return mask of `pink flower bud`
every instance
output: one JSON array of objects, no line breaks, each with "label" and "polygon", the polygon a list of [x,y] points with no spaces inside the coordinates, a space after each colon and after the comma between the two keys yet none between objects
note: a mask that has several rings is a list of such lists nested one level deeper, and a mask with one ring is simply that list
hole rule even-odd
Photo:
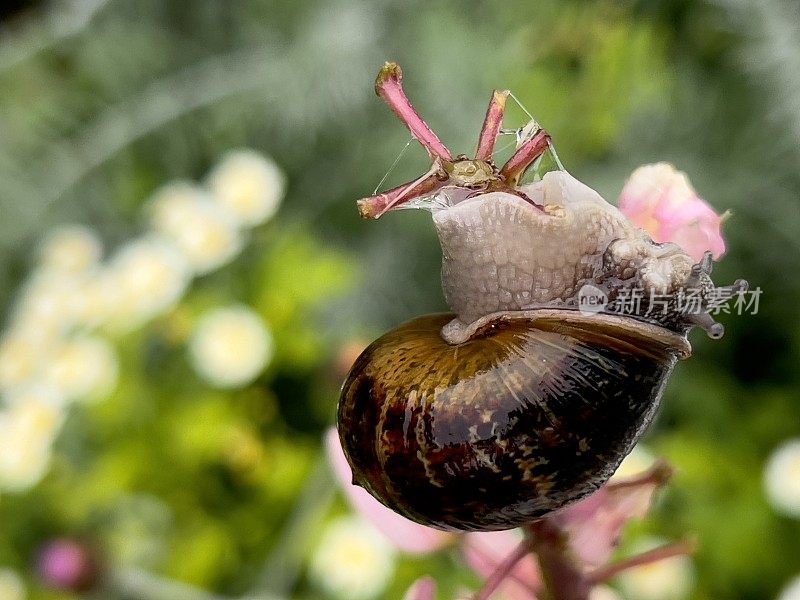
[{"label": "pink flower bud", "polygon": [[98,573],[97,565],[90,550],[84,545],[76,541],[68,539],[57,539],[46,544],[39,553],[37,561],[37,569],[41,578],[46,584],[55,589],[71,591],[84,591],[90,589],[97,579]]},{"label": "pink flower bud", "polygon": [[694,190],[685,173],[676,170],[672,164],[658,163],[639,167],[632,173],[620,195],[619,208],[635,225],[643,229],[657,242],[674,242],[698,262],[706,251],[711,251],[716,261],[725,253],[725,244],[721,234],[722,218]]}]

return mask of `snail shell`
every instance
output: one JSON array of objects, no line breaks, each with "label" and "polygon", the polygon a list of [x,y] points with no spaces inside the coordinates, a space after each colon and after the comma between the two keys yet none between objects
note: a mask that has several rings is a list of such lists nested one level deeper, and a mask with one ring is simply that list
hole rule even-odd
[{"label": "snail shell", "polygon": [[683,336],[655,326],[612,315],[586,315],[566,310],[536,310],[508,319],[495,319],[461,344],[448,344],[439,333],[453,315],[425,316],[406,323],[376,340],[357,360],[344,385],[339,406],[339,430],[343,448],[353,469],[354,479],[381,502],[416,522],[447,530],[499,530],[517,527],[593,492],[608,479],[654,417],[665,382],[679,357],[688,356],[690,348]]}]

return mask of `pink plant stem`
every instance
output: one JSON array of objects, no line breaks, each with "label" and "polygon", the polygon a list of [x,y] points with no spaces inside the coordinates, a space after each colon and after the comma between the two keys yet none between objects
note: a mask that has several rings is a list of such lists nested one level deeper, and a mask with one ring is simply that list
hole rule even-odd
[{"label": "pink plant stem", "polygon": [[513,552],[504,559],[493,573],[487,578],[482,587],[474,596],[472,600],[488,600],[506,578],[510,576],[515,566],[531,552],[532,546],[530,539],[526,538],[517,546]]},{"label": "pink plant stem", "polygon": [[387,62],[379,72],[375,84],[375,90],[377,94],[391,109],[406,126],[412,134],[428,152],[432,159],[439,158],[448,161],[452,161],[452,154],[415,110],[402,88],[402,69],[395,63]]},{"label": "pink plant stem", "polygon": [[550,136],[546,131],[541,130],[529,140],[523,144],[505,164],[501,170],[501,174],[505,176],[507,184],[514,186],[524,173],[526,169],[550,147]]},{"label": "pink plant stem", "polygon": [[627,559],[622,560],[616,563],[603,566],[588,574],[587,579],[592,585],[604,582],[629,569],[676,556],[693,554],[696,550],[696,542],[692,540],[685,540],[662,546]]},{"label": "pink plant stem", "polygon": [[431,192],[442,186],[442,182],[438,176],[438,160],[429,171],[417,179],[376,195],[358,200],[357,204],[360,216],[366,219],[377,219],[397,205]]},{"label": "pink plant stem", "polygon": [[506,100],[509,94],[508,90],[501,91],[495,90],[490,101],[480,135],[475,157],[476,160],[490,160],[493,154],[496,142],[502,123],[505,107]]},{"label": "pink plant stem", "polygon": [[659,459],[644,472],[635,476],[609,482],[606,486],[609,489],[621,489],[627,487],[638,487],[647,484],[662,485],[671,479],[674,474],[674,468],[663,459]]},{"label": "pink plant stem", "polygon": [[547,597],[551,600],[588,600],[592,585],[585,577],[570,550],[568,543],[568,535],[551,519],[545,518],[534,522],[524,528],[531,543],[532,550],[536,553],[547,591]]}]

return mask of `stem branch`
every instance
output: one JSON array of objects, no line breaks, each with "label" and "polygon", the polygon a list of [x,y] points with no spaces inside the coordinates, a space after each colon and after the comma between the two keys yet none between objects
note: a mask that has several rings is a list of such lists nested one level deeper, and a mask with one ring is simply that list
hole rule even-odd
[{"label": "stem branch", "polygon": [[592,586],[580,569],[572,554],[568,544],[568,537],[552,519],[546,518],[532,523],[524,528],[532,544],[532,550],[536,553],[548,595],[551,600],[587,600]]},{"label": "stem branch", "polygon": [[452,160],[452,155],[448,148],[444,145],[417,112],[405,94],[402,85],[402,71],[396,63],[387,62],[380,71],[376,79],[375,90],[377,94],[391,109],[406,126],[412,134],[428,152],[432,159],[439,158],[448,161]]},{"label": "stem branch", "polygon": [[474,596],[473,600],[488,600],[504,580],[509,576],[516,565],[532,551],[532,544],[529,538],[525,538],[517,547],[517,548],[501,562],[493,573],[487,578],[482,587]]},{"label": "stem branch", "polygon": [[697,543],[693,540],[686,540],[661,546],[633,557],[611,564],[602,566],[588,574],[587,579],[592,585],[607,581],[622,572],[629,569],[676,556],[692,554],[696,549]]},{"label": "stem branch", "polygon": [[550,146],[550,136],[543,130],[541,130],[529,140],[523,144],[505,164],[501,170],[501,174],[505,176],[506,181],[511,187],[515,186],[518,181],[532,163],[544,153]]},{"label": "stem branch", "polygon": [[491,160],[495,147],[497,136],[499,135],[504,114],[506,100],[510,92],[506,91],[495,90],[490,101],[486,114],[484,123],[480,135],[478,145],[475,156],[476,160]]},{"label": "stem branch", "polygon": [[391,209],[398,205],[432,192],[443,185],[438,176],[440,163],[437,158],[430,170],[417,179],[376,195],[358,200],[357,204],[360,216],[365,219],[378,218]]}]

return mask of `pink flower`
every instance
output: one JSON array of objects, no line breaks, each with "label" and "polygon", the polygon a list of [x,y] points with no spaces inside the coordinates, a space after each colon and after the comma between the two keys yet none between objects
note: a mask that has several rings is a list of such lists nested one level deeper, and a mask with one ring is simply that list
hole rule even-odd
[{"label": "pink flower", "polygon": [[634,477],[616,480],[607,484],[583,500],[569,507],[551,518],[569,535],[570,544],[576,555],[589,567],[597,567],[606,563],[611,557],[618,543],[624,527],[630,520],[643,518],[649,510],[656,492],[665,484],[672,474],[672,469],[666,463],[659,461],[646,471]]},{"label": "pink flower", "polygon": [[[657,462],[654,466],[639,475],[609,483],[590,496],[547,518],[569,536],[569,546],[582,568],[587,572],[607,563],[618,543],[624,527],[630,520],[644,517],[649,509],[656,491],[662,487],[671,475],[671,468],[662,462]],[[499,568],[504,561],[516,551],[523,539],[516,530],[487,533],[467,533],[464,540],[463,551],[466,562],[481,577],[487,578]],[[496,593],[511,600],[531,600],[544,585],[538,562],[529,554],[517,562]]]},{"label": "pink flower", "polygon": [[643,229],[657,242],[674,242],[696,260],[700,261],[705,251],[711,251],[714,259],[718,260],[725,253],[725,244],[721,234],[722,219],[694,190],[685,173],[676,170],[672,164],[658,163],[639,167],[632,174],[622,190],[619,201],[619,208],[635,225]]},{"label": "pink flower", "polygon": [[37,560],[37,569],[42,580],[52,588],[73,591],[84,591],[90,589],[97,579],[98,573],[97,566],[90,550],[79,542],[69,539],[56,539],[45,545],[39,553]]},{"label": "pink flower", "polygon": [[416,580],[403,596],[403,600],[434,600],[437,587],[435,580],[427,576]]},{"label": "pink flower", "polygon": [[327,455],[338,481],[354,509],[369,521],[399,549],[412,554],[424,554],[436,551],[453,540],[455,535],[437,530],[412,522],[384,506],[362,488],[352,484],[352,472],[340,444],[336,429],[332,428],[325,435],[325,447]]}]

